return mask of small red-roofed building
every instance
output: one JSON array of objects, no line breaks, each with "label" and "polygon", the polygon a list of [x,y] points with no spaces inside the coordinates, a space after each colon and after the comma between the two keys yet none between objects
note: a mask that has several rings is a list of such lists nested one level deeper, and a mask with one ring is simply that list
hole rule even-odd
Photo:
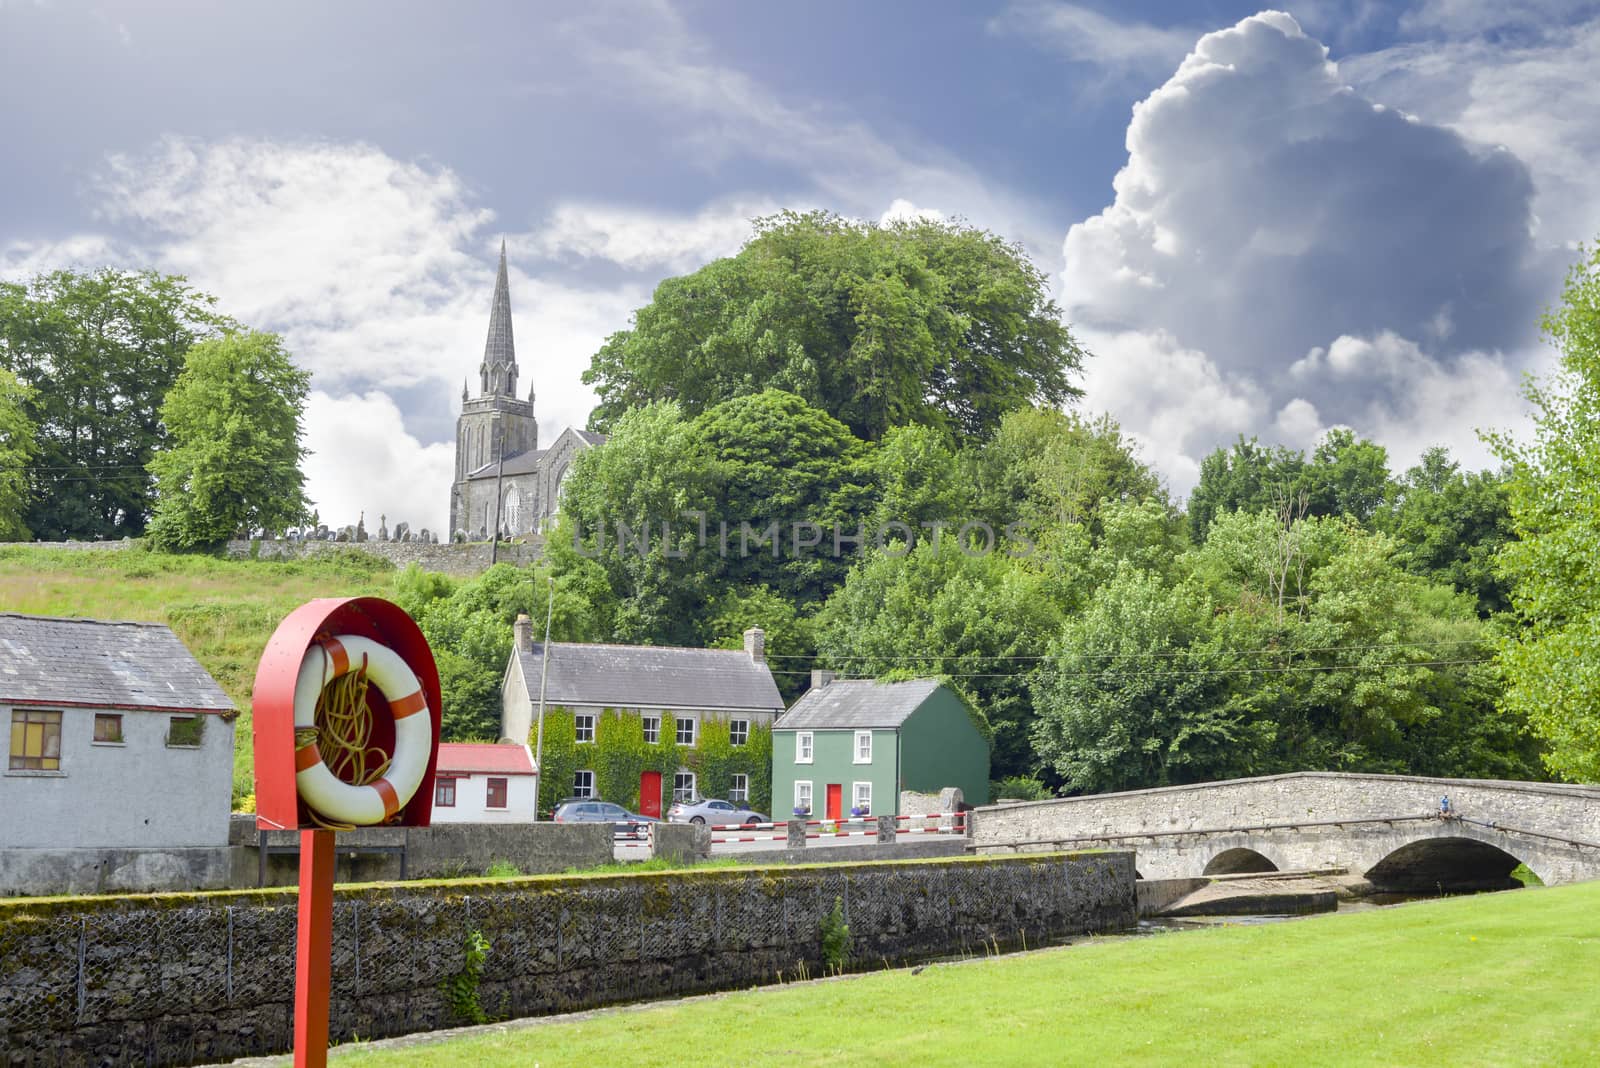
[{"label": "small red-roofed building", "polygon": [[532,754],[528,746],[509,743],[441,743],[439,746],[432,823],[530,823],[536,820],[537,780]]}]

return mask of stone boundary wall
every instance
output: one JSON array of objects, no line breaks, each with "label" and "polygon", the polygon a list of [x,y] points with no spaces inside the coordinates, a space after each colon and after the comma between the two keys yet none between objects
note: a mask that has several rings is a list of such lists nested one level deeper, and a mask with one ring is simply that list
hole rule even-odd
[{"label": "stone boundary wall", "polygon": [[[407,876],[413,879],[481,875],[496,861],[508,861],[525,874],[551,873],[612,862],[613,854],[610,826],[599,824],[486,824],[454,823],[414,829],[368,828],[338,833],[335,877],[343,883],[399,879],[399,855],[366,851],[370,846],[391,847],[407,842]],[[255,888],[260,877],[258,839],[254,817],[234,817],[230,822],[228,847],[179,849],[0,849],[0,895],[22,895],[179,892]],[[296,854],[269,852],[266,886],[295,886],[299,880]],[[270,832],[269,846],[294,845],[296,832]]]},{"label": "stone boundary wall", "polygon": [[[1126,927],[1136,921],[1132,855],[1106,852],[758,869],[733,869],[342,888],[335,893],[331,1033],[334,1042],[438,1029],[460,1023],[441,986],[462,971],[467,935],[478,931],[491,945],[477,993],[481,1008],[492,1016],[519,1017],[822,975],[821,924],[838,900],[850,927],[852,961],[864,969]],[[182,1065],[284,1051],[292,1044],[296,894],[286,891],[0,903],[0,1044],[11,1065]]]},{"label": "stone boundary wall", "polygon": [[1244,828],[1298,821],[1377,819],[1437,813],[1441,796],[1448,795],[1456,815],[1587,841],[1600,841],[1600,787],[1553,784],[1322,772],[1299,772],[1273,776],[982,807],[969,814],[970,833],[977,849],[1013,842],[1045,842],[1103,835]]},{"label": "stone boundary wall", "polygon": [[[414,562],[425,570],[469,578],[488,569],[492,554],[499,561],[526,567],[542,559],[542,541],[501,543],[497,555],[490,543],[434,544],[369,540],[365,542],[295,541],[276,539],[230,540],[226,546],[226,556],[241,559],[250,558],[296,560],[327,553],[354,549],[388,561],[398,569]],[[37,548],[76,551],[120,551],[132,548],[134,543],[129,539],[111,541],[18,542],[13,544]]]},{"label": "stone boundary wall", "polygon": [[542,559],[542,541],[500,543],[497,553],[491,543],[441,543],[401,542],[368,540],[364,542],[300,541],[258,539],[249,541],[239,540],[227,542],[226,555],[236,558],[283,559],[293,560],[309,558],[325,553],[355,550],[385,559],[399,569],[413,563],[425,570],[460,576],[473,576],[488,569],[493,555],[498,562],[526,566]]}]

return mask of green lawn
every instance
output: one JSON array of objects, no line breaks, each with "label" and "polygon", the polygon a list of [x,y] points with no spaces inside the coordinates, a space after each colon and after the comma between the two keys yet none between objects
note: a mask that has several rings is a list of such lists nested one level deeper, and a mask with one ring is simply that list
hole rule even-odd
[{"label": "green lawn", "polygon": [[141,550],[80,551],[37,548],[22,544],[0,544],[0,608],[30,614],[157,622],[170,626],[241,711],[235,743],[234,798],[253,790],[249,701],[256,665],[266,642],[282,618],[305,601],[319,597],[391,594],[394,574],[385,561],[359,553],[304,561],[231,560],[205,556],[160,554]]},{"label": "green lawn", "polygon": [[825,1064],[834,1065],[1416,1065],[1595,1064],[1600,1052],[1600,883],[1435,901],[1252,927],[1236,926],[1103,942],[999,958],[856,976],[484,1030],[472,1036],[385,1050],[356,1044],[335,1050],[336,1063],[356,1068],[467,1063],[476,1068],[544,1066]]}]

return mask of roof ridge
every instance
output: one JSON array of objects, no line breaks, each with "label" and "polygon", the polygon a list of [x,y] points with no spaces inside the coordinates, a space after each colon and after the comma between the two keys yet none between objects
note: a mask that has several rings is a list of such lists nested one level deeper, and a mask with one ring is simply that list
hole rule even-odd
[{"label": "roof ridge", "polygon": [[75,616],[59,616],[8,611],[0,611],[0,618],[11,618],[52,622],[93,624],[103,626],[143,626],[171,630],[170,624],[146,620],[114,620]]},{"label": "roof ridge", "polygon": [[[553,641],[548,644],[557,647],[628,649],[673,651],[685,651],[748,655],[743,649],[723,649],[701,646],[645,645],[622,643],[592,642],[565,642]],[[534,642],[532,651],[536,654],[544,642]]]}]

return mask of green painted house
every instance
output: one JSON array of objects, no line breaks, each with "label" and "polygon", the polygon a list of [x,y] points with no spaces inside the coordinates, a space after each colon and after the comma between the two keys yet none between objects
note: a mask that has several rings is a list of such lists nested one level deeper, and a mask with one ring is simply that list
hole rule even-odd
[{"label": "green painted house", "polygon": [[990,766],[989,746],[961,698],[935,679],[888,683],[864,680],[823,681],[811,688],[772,727],[772,794],[775,819],[801,806],[819,818],[842,819],[858,807],[873,815],[897,815],[900,790],[934,793],[945,787],[960,787],[968,804],[987,803]]}]

